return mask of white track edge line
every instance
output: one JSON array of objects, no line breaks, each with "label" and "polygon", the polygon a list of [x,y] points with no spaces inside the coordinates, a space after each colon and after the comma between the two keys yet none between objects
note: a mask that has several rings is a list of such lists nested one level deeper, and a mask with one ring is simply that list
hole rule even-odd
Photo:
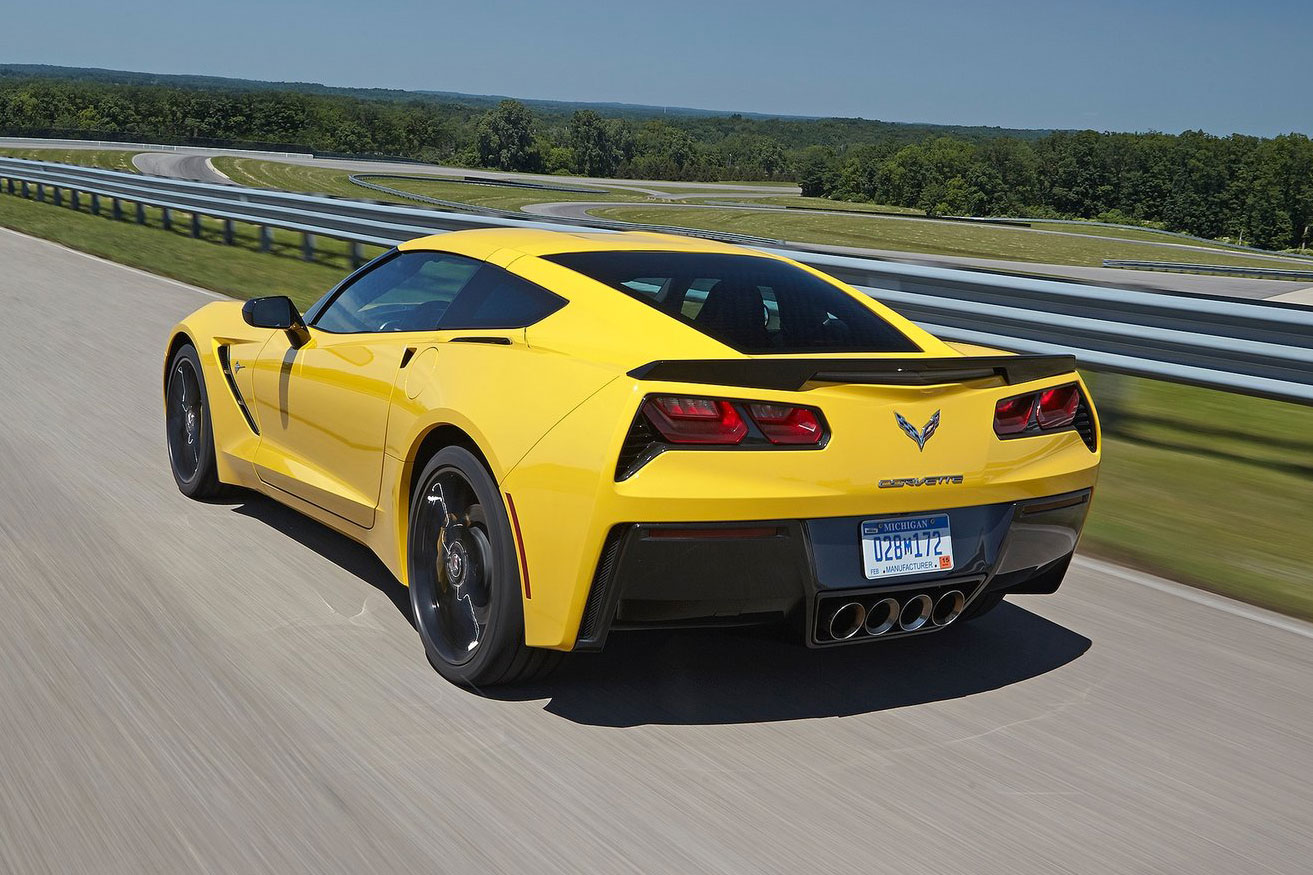
[{"label": "white track edge line", "polygon": [[1185,600],[1304,637],[1313,639],[1313,624],[1249,605],[1242,602],[1108,562],[1084,556],[1077,556],[1073,561],[1078,566],[1181,598]]}]

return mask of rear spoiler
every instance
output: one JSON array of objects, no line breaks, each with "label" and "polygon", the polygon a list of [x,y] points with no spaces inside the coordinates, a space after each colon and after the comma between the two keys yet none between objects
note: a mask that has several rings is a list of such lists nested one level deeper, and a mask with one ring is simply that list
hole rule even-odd
[{"label": "rear spoiler", "polygon": [[1001,355],[930,358],[905,357],[873,359],[818,358],[814,359],[766,358],[703,360],[658,360],[631,370],[629,376],[639,380],[709,384],[775,390],[799,390],[809,382],[909,386],[931,385],[1000,377],[1009,385],[1075,372],[1077,359],[1070,355]]}]

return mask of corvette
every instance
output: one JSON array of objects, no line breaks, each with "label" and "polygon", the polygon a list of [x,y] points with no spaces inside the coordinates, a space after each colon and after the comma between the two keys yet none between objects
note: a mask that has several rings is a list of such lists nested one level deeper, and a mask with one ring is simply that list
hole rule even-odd
[{"label": "corvette", "polygon": [[718,243],[658,234],[495,229],[456,232],[406,242],[354,272],[302,314],[285,296],[212,303],[187,316],[169,335],[163,375],[167,445],[173,474],[182,493],[204,499],[236,486],[259,491],[368,546],[409,590],[415,624],[432,665],[450,681],[473,686],[526,680],[547,671],[565,651],[600,650],[613,630],[776,623],[815,648],[933,633],[982,615],[1011,593],[1053,593],[1063,579],[1088,509],[1100,459],[1097,415],[1071,357],[1019,355],[941,341],[868,296],[791,259]]}]

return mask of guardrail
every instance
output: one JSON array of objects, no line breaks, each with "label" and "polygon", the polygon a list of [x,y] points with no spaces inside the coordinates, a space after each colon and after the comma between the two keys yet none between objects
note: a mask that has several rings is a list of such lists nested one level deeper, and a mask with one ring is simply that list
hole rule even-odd
[{"label": "guardrail", "polygon": [[109,198],[111,215],[122,217],[122,202],[135,203],[137,221],[145,221],[143,205],[162,208],[167,224],[175,211],[189,213],[195,234],[202,215],[222,220],[230,243],[233,222],[258,225],[262,244],[267,248],[272,227],[303,233],[303,253],[312,258],[315,235],[349,241],[358,259],[360,243],[389,246],[417,236],[478,227],[550,228],[584,225],[605,230],[659,230],[752,244],[765,251],[783,254],[856,285],[941,337],[1018,351],[1075,353],[1085,365],[1100,369],[1313,405],[1313,310],[1289,304],[1137,291],[1067,282],[840,256],[787,247],[776,241],[661,226],[465,214],[398,205],[179,180],[0,157],[0,187],[11,193],[63,202],[63,191],[70,192],[69,205],[80,207],[80,196],[88,196],[93,213],[102,210],[101,198]]},{"label": "guardrail", "polygon": [[1195,263],[1165,262],[1104,259],[1102,263],[1105,267],[1180,273],[1199,273],[1262,278],[1302,280],[1313,281],[1313,270],[1304,270]]}]

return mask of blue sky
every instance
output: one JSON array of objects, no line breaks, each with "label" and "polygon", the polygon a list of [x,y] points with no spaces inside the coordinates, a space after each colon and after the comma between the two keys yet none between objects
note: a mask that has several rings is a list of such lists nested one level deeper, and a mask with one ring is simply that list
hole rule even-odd
[{"label": "blue sky", "polygon": [[1274,0],[1222,3],[1211,0],[1098,0],[1094,2],[858,2],[854,0],[613,2],[468,0],[460,3],[363,0],[228,0],[222,3],[62,0],[58,3],[25,3],[17,25],[0,29],[0,61],[325,82],[329,84],[457,91],[552,99],[613,101],[787,114],[857,116],[889,120],[1008,126],[1180,131],[1187,128],[1268,135],[1295,130],[1313,134],[1313,16],[1308,3]]}]

